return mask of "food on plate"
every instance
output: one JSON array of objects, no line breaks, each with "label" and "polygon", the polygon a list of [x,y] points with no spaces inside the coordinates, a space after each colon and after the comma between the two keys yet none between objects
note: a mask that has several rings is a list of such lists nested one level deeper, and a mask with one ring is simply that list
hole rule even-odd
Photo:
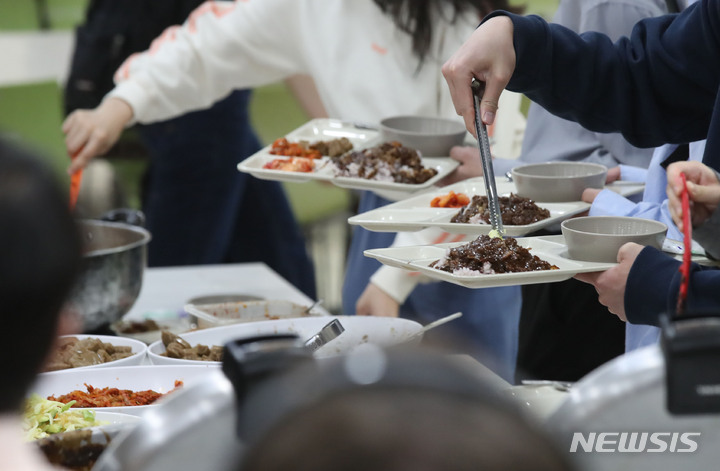
[{"label": "food on plate", "polygon": [[[549,210],[537,206],[533,200],[510,193],[512,194],[508,197],[498,197],[503,225],[528,225],[550,217]],[[459,210],[457,214],[451,218],[451,222],[456,223],[464,223],[477,224],[481,222],[489,223],[490,219],[490,215],[487,196],[474,195],[469,204]]]},{"label": "food on plate", "polygon": [[276,139],[271,146],[270,154],[294,157],[301,157],[313,159],[320,158],[325,155],[331,157],[338,156],[353,149],[353,145],[346,137],[325,141],[319,141],[311,143],[309,141],[301,140],[297,142],[290,142],[285,138]]},{"label": "food on plate", "polygon": [[262,166],[265,169],[298,172],[312,172],[314,168],[314,163],[312,159],[301,157],[293,157],[289,159],[278,158],[271,161]]},{"label": "food on plate", "polygon": [[193,347],[186,341],[180,337],[168,331],[163,331],[161,335],[162,341],[167,351],[162,355],[171,358],[204,361],[222,361],[223,355],[223,346],[208,346],[200,344]]},{"label": "food on plate", "polygon": [[122,321],[115,324],[115,328],[119,333],[128,334],[143,333],[158,330],[162,328],[158,323],[151,319],[147,319],[140,321]]},{"label": "food on plate", "polygon": [[336,177],[351,177],[390,182],[414,184],[422,184],[437,174],[437,169],[423,167],[419,153],[414,149],[403,146],[398,142],[394,141],[359,151],[352,151],[331,159]]},{"label": "food on plate", "polygon": [[275,155],[280,155],[294,157],[303,157],[312,159],[317,158],[321,158],[322,154],[316,149],[310,149],[308,144],[306,141],[290,143],[286,138],[278,138],[272,144],[269,153]]},{"label": "food on plate", "polygon": [[110,431],[109,433],[103,430],[101,436],[93,433],[91,429],[81,429],[53,435],[34,441],[50,464],[54,465],[53,469],[57,469],[65,471],[91,471],[95,463],[118,432]]},{"label": "food on plate", "polygon": [[332,157],[339,156],[353,149],[353,145],[347,138],[343,137],[342,138],[325,141],[318,141],[309,145],[309,148],[318,150],[322,155]]},{"label": "food on plate", "polygon": [[[153,390],[135,391],[124,389],[120,389],[112,387],[96,388],[85,383],[87,391],[75,390],[63,395],[57,396],[49,396],[48,400],[69,404],[72,408],[103,407],[143,406],[151,404],[164,395]],[[183,381],[175,381],[174,388],[170,393],[183,385]]]},{"label": "food on plate", "polygon": [[91,410],[69,410],[75,403],[71,401],[67,403],[46,399],[34,393],[25,402],[23,425],[26,440],[30,441],[46,437],[53,434],[100,425],[104,423],[96,420],[95,412]]},{"label": "food on plate", "polygon": [[534,255],[527,249],[518,245],[517,240],[511,237],[504,238],[481,235],[476,239],[466,244],[453,248],[448,249],[444,257],[431,263],[431,267],[461,276],[475,276],[483,274],[496,274],[558,269],[558,267],[547,262]]},{"label": "food on plate", "polygon": [[104,342],[97,338],[91,338],[79,339],[75,337],[60,337],[57,345],[43,371],[52,371],[100,364],[128,357],[134,354],[130,346],[116,346],[110,343]]},{"label": "food on plate", "polygon": [[450,191],[450,192],[444,195],[438,196],[432,199],[430,205],[431,207],[452,208],[460,208],[469,204],[470,200],[466,194],[460,193],[455,193],[454,191]]}]

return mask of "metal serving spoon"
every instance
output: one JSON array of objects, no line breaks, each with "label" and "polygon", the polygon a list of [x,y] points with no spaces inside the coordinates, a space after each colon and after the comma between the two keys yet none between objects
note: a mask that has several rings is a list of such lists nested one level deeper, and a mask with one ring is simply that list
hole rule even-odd
[{"label": "metal serving spoon", "polygon": [[411,342],[415,340],[423,335],[428,331],[446,323],[456,319],[462,316],[462,312],[458,312],[436,320],[426,325],[406,339],[403,343]]}]

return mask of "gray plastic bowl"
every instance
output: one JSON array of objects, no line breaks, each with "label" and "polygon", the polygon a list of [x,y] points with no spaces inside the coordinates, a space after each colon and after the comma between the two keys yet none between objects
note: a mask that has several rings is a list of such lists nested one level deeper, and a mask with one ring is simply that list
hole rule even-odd
[{"label": "gray plastic bowl", "polygon": [[587,188],[603,188],[606,181],[607,169],[604,165],[584,162],[547,162],[543,163],[523,165],[512,169],[512,177],[516,187],[518,195],[540,202],[557,202],[580,201],[583,191]]},{"label": "gray plastic bowl", "polygon": [[612,263],[617,262],[617,253],[621,246],[628,242],[634,242],[641,245],[650,246],[661,249],[668,227],[663,223],[648,219],[629,217],[601,216],[591,216],[568,219],[562,222],[561,229],[567,245],[570,257],[577,260]]},{"label": "gray plastic bowl", "polygon": [[418,150],[423,157],[444,156],[449,156],[450,150],[453,146],[462,145],[466,134],[465,125],[461,122],[443,118],[418,116],[397,116],[383,119],[380,123],[381,136],[384,142],[397,141],[406,146]]}]

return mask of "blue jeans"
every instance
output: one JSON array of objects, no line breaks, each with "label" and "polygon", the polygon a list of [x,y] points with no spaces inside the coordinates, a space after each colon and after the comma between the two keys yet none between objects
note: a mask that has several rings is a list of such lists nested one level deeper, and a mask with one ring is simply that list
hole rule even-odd
[{"label": "blue jeans", "polygon": [[238,171],[236,164],[260,148],[260,144],[250,125],[247,108],[251,92],[243,90],[235,92],[208,109],[194,112],[163,122],[139,126],[139,133],[150,155],[150,164],[143,183],[142,205],[152,237],[148,250],[149,266],[162,266],[252,262],[264,262],[311,298],[315,298],[315,283],[313,266],[307,253],[304,238],[290,207],[281,185],[277,182],[263,181]]}]

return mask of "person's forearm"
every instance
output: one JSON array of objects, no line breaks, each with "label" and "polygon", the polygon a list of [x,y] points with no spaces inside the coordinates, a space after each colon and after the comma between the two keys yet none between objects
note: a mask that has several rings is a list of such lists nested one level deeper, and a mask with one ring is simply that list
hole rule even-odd
[{"label": "person's forearm", "polygon": [[[115,74],[116,87],[108,96],[124,99],[132,106],[137,121],[147,123],[165,119],[209,106],[237,88],[246,88],[276,82],[296,73],[304,73],[302,43],[298,38],[301,28],[296,21],[284,22],[283,17],[295,15],[303,2],[283,2],[279,0],[263,0],[263,2],[208,2],[199,7],[182,27],[172,27],[155,41],[149,51],[131,56]],[[270,22],[266,16],[275,16]]]},{"label": "person's forearm", "polygon": [[[675,314],[681,279],[679,268],[681,262],[653,248],[646,247],[635,260],[627,280],[624,305],[628,321],[634,324],[659,325],[659,315],[664,312]],[[720,284],[720,271],[715,267],[703,267],[693,263],[691,269],[688,292],[685,309],[687,313],[703,314],[720,312],[720,292],[717,288]]]},{"label": "person's forearm", "polygon": [[640,253],[633,264],[627,279],[624,303],[627,321],[634,324],[659,326],[660,315],[670,309],[674,312],[674,307],[677,301],[679,282],[679,262],[651,247],[646,247]]},{"label": "person's forearm", "polygon": [[387,266],[383,266],[374,273],[370,278],[370,282],[374,284],[399,304],[403,304],[407,298],[420,281],[419,273],[412,273],[406,270]]},{"label": "person's forearm", "polygon": [[[523,17],[510,15],[514,26],[514,41],[518,64],[507,89],[521,92],[559,116],[577,121],[589,129],[600,132],[621,132],[632,143],[639,146],[654,146],[664,142],[702,139],[709,123],[711,108],[717,90],[718,78],[716,69],[699,78],[692,67],[685,67],[688,49],[715,58],[720,49],[712,34],[697,27],[703,21],[697,7],[681,20],[673,22],[666,18],[648,19],[635,28],[630,40],[624,39],[613,45],[606,36],[587,32],[582,37],[558,25],[549,25],[538,17]],[[682,100],[684,113],[678,115],[676,106],[668,105],[667,90],[673,90],[675,99]],[[636,118],[641,113],[642,121]]]}]

